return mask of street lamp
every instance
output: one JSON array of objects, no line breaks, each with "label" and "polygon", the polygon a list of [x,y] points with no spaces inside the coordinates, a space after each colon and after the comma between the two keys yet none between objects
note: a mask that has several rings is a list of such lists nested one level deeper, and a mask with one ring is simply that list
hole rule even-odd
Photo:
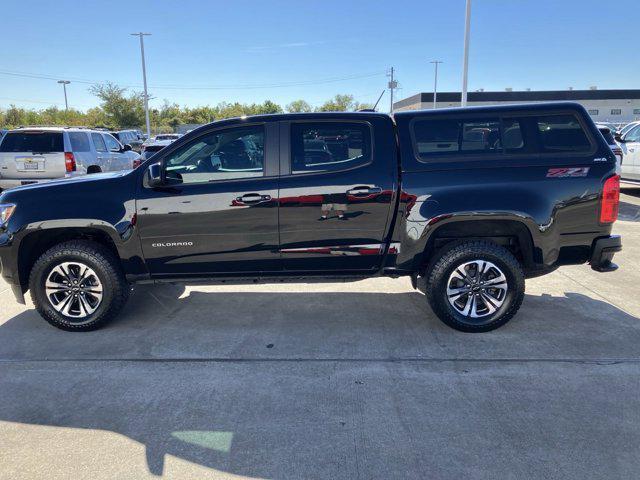
[{"label": "street lamp", "polygon": [[437,90],[438,70],[438,65],[444,62],[436,60],[435,60],[430,62],[431,63],[435,65],[435,74],[434,83],[433,104],[433,109],[437,109]]},{"label": "street lamp", "polygon": [[471,0],[466,0],[465,29],[464,39],[463,58],[463,75],[462,82],[461,103],[462,108],[467,105],[468,74],[468,65],[469,47],[470,27],[471,5]]},{"label": "street lamp", "polygon": [[150,138],[151,137],[150,124],[149,110],[148,105],[148,96],[147,87],[146,70],[144,48],[144,44],[143,37],[152,35],[149,33],[138,32],[140,33],[132,33],[131,36],[139,36],[141,53],[142,63],[143,82],[144,88],[144,100],[145,116],[147,136]]},{"label": "street lamp", "polygon": [[60,80],[56,82],[63,85],[64,94],[65,104],[65,112],[69,111],[68,110],[68,102],[67,98],[66,85],[70,84],[71,82],[67,80]]}]

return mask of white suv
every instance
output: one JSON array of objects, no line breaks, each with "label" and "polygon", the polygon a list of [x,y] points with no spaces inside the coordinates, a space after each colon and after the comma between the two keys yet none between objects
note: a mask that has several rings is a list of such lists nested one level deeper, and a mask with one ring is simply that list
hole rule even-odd
[{"label": "white suv", "polygon": [[622,178],[631,180],[640,181],[640,122],[628,128],[625,127],[625,133],[617,135],[616,138],[622,149],[624,154],[624,160],[622,164],[621,175]]},{"label": "white suv", "polygon": [[140,161],[140,156],[131,150],[129,145],[122,146],[112,135],[101,131],[81,128],[49,127],[26,127],[8,131],[0,142],[0,190],[23,185],[79,175],[133,169]]}]

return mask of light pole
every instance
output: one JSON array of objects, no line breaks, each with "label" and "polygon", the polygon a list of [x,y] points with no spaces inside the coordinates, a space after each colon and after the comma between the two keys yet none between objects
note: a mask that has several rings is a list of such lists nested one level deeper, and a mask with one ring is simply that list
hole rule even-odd
[{"label": "light pole", "polygon": [[138,32],[140,33],[132,33],[131,35],[139,37],[140,43],[141,54],[142,64],[143,82],[144,88],[144,100],[145,116],[147,136],[150,138],[151,136],[150,121],[148,103],[147,81],[146,76],[146,69],[144,49],[144,44],[143,37],[152,35],[149,33]]},{"label": "light pole", "polygon": [[388,83],[388,87],[390,91],[390,112],[392,115],[393,111],[394,91],[398,86],[398,83],[396,79],[395,81],[394,74],[394,67],[391,67],[389,75],[390,79]]},{"label": "light pole", "polygon": [[463,60],[463,75],[462,82],[461,105],[463,107],[467,105],[468,73],[468,63],[469,49],[470,27],[471,5],[471,0],[466,0],[465,29],[464,39]]},{"label": "light pole", "polygon": [[438,69],[438,65],[444,62],[436,60],[435,60],[430,62],[431,63],[435,65],[434,89],[433,98],[433,109],[437,109],[437,91]]},{"label": "light pole", "polygon": [[56,82],[63,85],[64,94],[65,104],[65,112],[68,112],[68,102],[67,98],[66,85],[70,84],[71,82],[67,80],[60,80]]}]

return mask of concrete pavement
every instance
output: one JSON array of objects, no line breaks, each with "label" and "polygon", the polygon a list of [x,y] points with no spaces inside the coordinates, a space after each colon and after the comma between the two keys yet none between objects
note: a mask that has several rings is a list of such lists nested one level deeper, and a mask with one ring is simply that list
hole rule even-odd
[{"label": "concrete pavement", "polygon": [[443,326],[431,312],[422,294],[412,290],[407,280],[378,279],[346,284],[197,287],[158,286],[138,288],[121,318],[103,330],[80,335],[52,329],[29,307],[15,305],[5,285],[0,283],[0,479],[67,478],[193,478],[356,479],[635,478],[640,466],[640,189],[626,191],[616,231],[624,236],[620,271],[599,275],[585,266],[567,267],[527,283],[527,295],[519,315],[502,329],[483,335],[462,334]]}]

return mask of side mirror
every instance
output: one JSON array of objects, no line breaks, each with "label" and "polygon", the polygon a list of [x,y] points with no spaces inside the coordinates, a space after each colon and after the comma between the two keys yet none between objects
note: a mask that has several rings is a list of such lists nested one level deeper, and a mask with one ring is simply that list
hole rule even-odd
[{"label": "side mirror", "polygon": [[125,144],[123,147],[123,151],[125,152],[133,150],[132,149],[132,148],[130,144]]},{"label": "side mirror", "polygon": [[148,178],[147,182],[149,187],[153,188],[158,187],[163,185],[162,170],[161,163],[155,163],[150,165],[147,171],[147,178]]}]

